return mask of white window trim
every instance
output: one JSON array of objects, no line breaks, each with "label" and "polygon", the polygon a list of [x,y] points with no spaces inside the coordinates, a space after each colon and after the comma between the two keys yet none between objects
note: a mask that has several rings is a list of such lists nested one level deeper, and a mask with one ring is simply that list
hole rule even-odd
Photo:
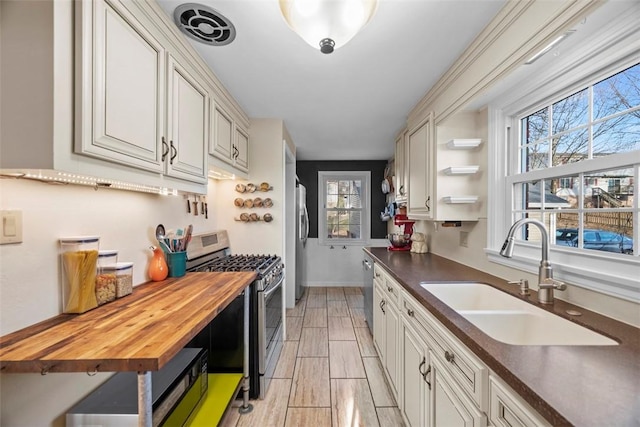
[{"label": "white window trim", "polygon": [[[517,138],[517,118],[526,112],[521,107],[526,106],[526,111],[535,111],[535,105],[543,105],[563,93],[570,94],[578,88],[582,89],[597,75],[605,76],[635,64],[640,52],[640,32],[637,28],[638,13],[634,13],[589,40],[587,51],[577,51],[567,57],[562,64],[555,64],[515,90],[495,101],[488,108],[488,139],[496,143],[489,144],[488,193],[488,228],[486,253],[490,261],[537,275],[541,254],[541,247],[535,243],[517,242],[513,258],[500,257],[499,252],[513,219],[511,215],[512,189],[508,184],[509,166],[518,164],[518,151],[515,146],[509,150],[509,143]],[[590,251],[578,251],[551,245],[550,260],[554,269],[554,276],[572,285],[589,289],[634,302],[640,302],[640,257],[618,256]],[[630,163],[637,163],[640,152],[624,153]],[[567,174],[578,166],[566,165]],[[634,229],[638,230],[640,225],[636,214]],[[635,171],[635,182],[638,183],[638,167]],[[566,80],[571,75],[572,81]]]},{"label": "white window trim", "polygon": [[[371,171],[319,171],[318,176],[318,241],[320,245],[329,246],[355,246],[353,245],[363,246],[369,244],[370,240],[370,226],[371,208],[370,203],[371,175]],[[360,239],[338,239],[326,237],[327,233],[325,216],[326,194],[325,183],[327,179],[350,179],[354,178],[363,180],[363,197],[361,198],[363,214],[361,220],[362,235]]]}]

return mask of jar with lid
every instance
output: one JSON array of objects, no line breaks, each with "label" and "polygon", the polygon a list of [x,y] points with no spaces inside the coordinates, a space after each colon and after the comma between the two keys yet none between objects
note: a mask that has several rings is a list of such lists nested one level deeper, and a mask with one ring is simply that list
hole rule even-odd
[{"label": "jar with lid", "polygon": [[115,297],[118,298],[131,294],[133,286],[133,262],[120,262],[113,264],[105,265],[102,270],[106,273],[115,275]]},{"label": "jar with lid", "polygon": [[99,248],[99,236],[79,236],[75,237],[60,238],[62,273],[62,299],[63,313],[83,313],[98,306],[96,295],[97,264]]},{"label": "jar with lid", "polygon": [[105,265],[118,263],[118,250],[99,250],[98,257],[98,269]]}]

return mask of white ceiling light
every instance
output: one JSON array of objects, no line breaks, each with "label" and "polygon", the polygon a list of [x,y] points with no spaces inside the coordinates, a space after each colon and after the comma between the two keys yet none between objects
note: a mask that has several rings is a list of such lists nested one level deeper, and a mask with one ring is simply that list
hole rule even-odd
[{"label": "white ceiling light", "polygon": [[373,16],[377,8],[377,0],[279,0],[281,12],[288,25],[309,44],[327,54],[347,43],[368,23]]}]

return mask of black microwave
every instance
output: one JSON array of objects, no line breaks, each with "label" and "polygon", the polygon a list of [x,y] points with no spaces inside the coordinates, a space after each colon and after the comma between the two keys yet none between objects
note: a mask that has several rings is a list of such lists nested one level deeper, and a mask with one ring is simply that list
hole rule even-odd
[{"label": "black microwave", "polygon": [[[199,348],[184,348],[161,369],[152,373],[152,414],[153,426],[182,426],[199,405],[208,388],[207,363],[207,350]],[[67,412],[66,417],[66,427],[94,426],[115,427],[138,426],[138,417],[137,372],[121,372],[115,374]]]}]

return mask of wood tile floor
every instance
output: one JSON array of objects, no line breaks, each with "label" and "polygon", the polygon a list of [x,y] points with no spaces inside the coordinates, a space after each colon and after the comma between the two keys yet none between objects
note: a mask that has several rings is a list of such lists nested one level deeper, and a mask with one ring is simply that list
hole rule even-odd
[{"label": "wood tile floor", "polygon": [[363,307],[363,296],[360,288],[313,287],[308,289],[294,309],[287,309],[287,334],[274,376],[265,399],[250,401],[254,406],[252,413],[240,415],[235,407],[230,407],[220,425],[226,427],[325,427],[350,427],[361,426],[399,427],[404,426],[396,403],[389,389],[373,344],[372,337],[365,322]]}]

